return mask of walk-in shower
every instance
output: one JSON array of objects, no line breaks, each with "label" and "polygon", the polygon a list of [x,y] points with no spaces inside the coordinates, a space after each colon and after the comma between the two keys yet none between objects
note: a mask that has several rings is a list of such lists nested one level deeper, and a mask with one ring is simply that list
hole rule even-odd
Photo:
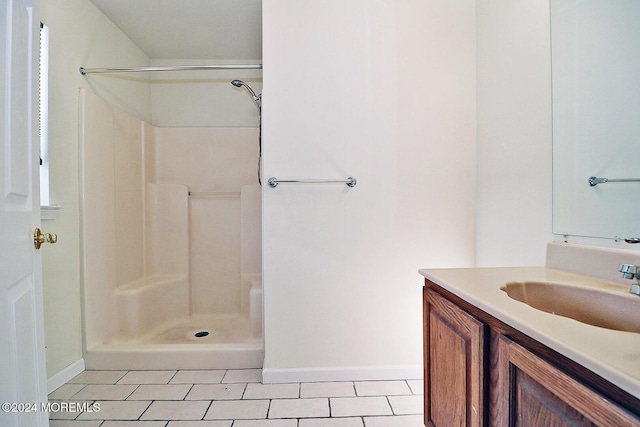
[{"label": "walk-in shower", "polygon": [[[256,138],[261,146],[259,127],[158,127],[137,119],[86,90],[81,90],[80,98],[83,285],[85,360],[87,369],[212,369],[261,367],[264,354],[262,336],[261,212],[261,187],[255,182]],[[260,111],[262,99],[245,82],[237,81],[249,91]]]}]

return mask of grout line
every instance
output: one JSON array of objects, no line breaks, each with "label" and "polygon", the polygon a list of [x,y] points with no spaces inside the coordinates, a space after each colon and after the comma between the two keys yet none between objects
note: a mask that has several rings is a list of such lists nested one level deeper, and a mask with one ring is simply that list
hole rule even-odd
[{"label": "grout line", "polygon": [[[149,404],[145,409],[139,416],[136,420],[137,421],[141,421],[141,417],[146,413],[151,406],[155,400],[151,400]],[[106,420],[105,421],[106,423]]]},{"label": "grout line", "polygon": [[269,419],[269,414],[271,407],[272,399],[269,399],[269,403],[265,417],[265,420]]},{"label": "grout line", "polygon": [[240,399],[241,400],[245,400],[245,395],[248,387],[248,383],[245,383],[243,389]]},{"label": "grout line", "polygon": [[211,408],[212,404],[213,404],[213,400],[210,400],[207,408],[204,412],[203,417],[202,415],[201,421],[204,421],[207,414]]},{"label": "grout line", "polygon": [[170,377],[166,383],[167,385],[171,384],[171,380],[177,376],[178,372],[180,372],[180,370],[175,370],[174,374]]},{"label": "grout line", "polygon": [[392,416],[395,416],[396,415],[392,405],[391,404],[390,399],[389,401],[389,396],[385,396],[386,399],[390,409],[392,413]]},{"label": "grout line", "polygon": [[229,371],[230,370],[224,370],[224,373],[220,379],[219,384],[223,384],[224,382],[224,380],[227,375]]},{"label": "grout line", "polygon": [[131,397],[140,386],[140,384],[136,384],[136,386],[129,395],[128,395],[123,399],[120,400],[122,401],[127,401],[128,398]]}]

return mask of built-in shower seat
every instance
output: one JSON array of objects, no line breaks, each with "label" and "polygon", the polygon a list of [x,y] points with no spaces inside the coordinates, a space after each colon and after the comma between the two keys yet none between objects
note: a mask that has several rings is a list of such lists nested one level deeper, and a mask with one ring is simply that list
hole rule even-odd
[{"label": "built-in shower seat", "polygon": [[187,274],[159,274],[145,277],[119,286],[114,293],[116,299],[115,304],[116,309],[115,318],[116,329],[113,333],[119,341],[127,342],[139,339],[165,325],[189,317],[190,313],[189,288],[189,279]]}]

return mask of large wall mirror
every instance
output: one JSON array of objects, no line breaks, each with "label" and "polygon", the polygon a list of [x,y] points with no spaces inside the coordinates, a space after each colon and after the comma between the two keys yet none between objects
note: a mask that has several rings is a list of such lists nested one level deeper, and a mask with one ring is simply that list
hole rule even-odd
[{"label": "large wall mirror", "polygon": [[[553,113],[553,232],[559,234],[608,238],[640,238],[640,0],[550,0],[551,19]],[[590,186],[589,177],[605,178],[610,181]],[[615,182],[636,178],[639,182]]]}]

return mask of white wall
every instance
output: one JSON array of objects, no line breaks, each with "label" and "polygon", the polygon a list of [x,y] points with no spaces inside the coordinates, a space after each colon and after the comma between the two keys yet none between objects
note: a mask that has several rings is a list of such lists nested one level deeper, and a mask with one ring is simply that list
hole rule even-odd
[{"label": "white wall", "polygon": [[357,187],[350,189],[343,185],[280,186],[275,189],[264,187],[263,218],[263,271],[265,295],[265,381],[400,377],[404,375],[421,376],[422,346],[421,279],[416,271],[421,267],[472,266],[474,262],[475,160],[475,10],[473,1],[396,1],[302,2],[295,0],[265,0],[263,4],[264,76],[264,178],[358,178]]},{"label": "white wall", "polygon": [[41,20],[50,27],[50,89],[49,93],[50,125],[50,174],[51,202],[62,206],[57,220],[43,222],[44,231],[58,234],[58,243],[43,251],[43,269],[45,322],[47,349],[47,371],[50,378],[82,359],[80,258],[79,227],[79,197],[78,154],[79,150],[78,89],[83,86],[138,117],[148,119],[151,115],[149,86],[132,79],[111,77],[81,76],[77,69],[81,66],[96,67],[148,63],[148,58],[88,0],[42,0]]},{"label": "white wall", "polygon": [[544,265],[546,242],[554,240],[551,233],[552,169],[550,27],[548,2],[536,0],[487,0],[477,2],[477,53],[478,111],[477,241],[476,258],[478,266]]}]

